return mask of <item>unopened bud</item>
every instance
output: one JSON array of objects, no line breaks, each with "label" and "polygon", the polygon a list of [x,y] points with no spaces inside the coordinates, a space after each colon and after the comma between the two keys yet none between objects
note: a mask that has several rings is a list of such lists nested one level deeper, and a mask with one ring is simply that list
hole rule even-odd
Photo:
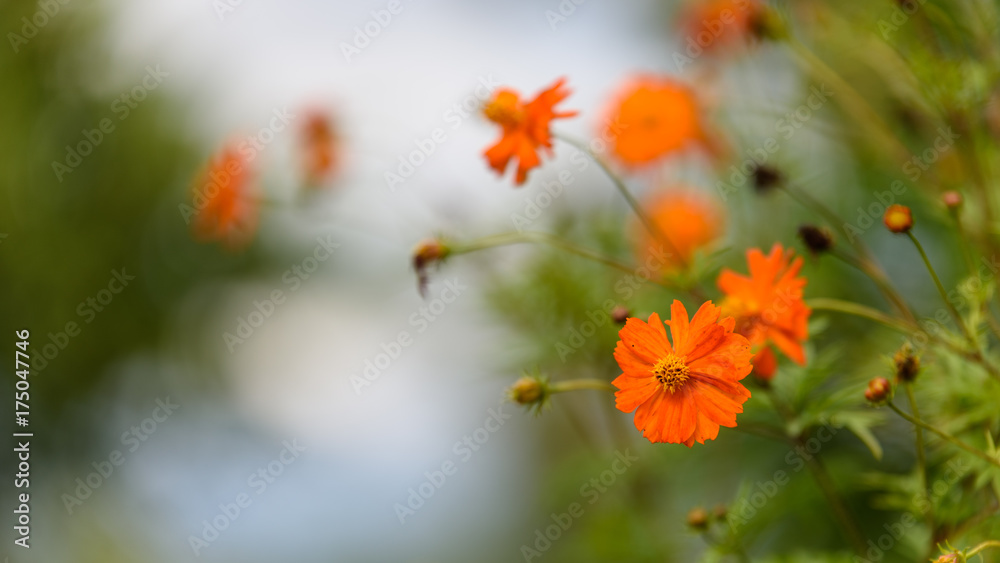
[{"label": "unopened bud", "polygon": [[702,530],[707,529],[709,521],[709,516],[705,509],[700,507],[697,507],[690,510],[687,516],[687,525],[697,530]]},{"label": "unopened bud", "polygon": [[950,210],[955,210],[961,206],[963,202],[963,198],[961,194],[954,190],[950,190],[941,195],[941,199],[945,206]]},{"label": "unopened bud", "polygon": [[517,380],[506,392],[507,398],[511,401],[529,408],[536,410],[536,414],[539,413],[551,394],[549,389],[548,380],[545,376],[539,375],[528,375],[526,374]]},{"label": "unopened bud", "polygon": [[613,321],[618,324],[625,324],[627,320],[631,314],[628,308],[622,305],[616,305],[611,312],[611,317]]},{"label": "unopened bud", "polygon": [[913,224],[912,214],[910,208],[898,204],[894,204],[889,206],[884,215],[884,223],[889,230],[894,233],[906,233],[912,228]]},{"label": "unopened bud", "polygon": [[808,249],[815,255],[825,252],[832,248],[834,243],[832,233],[826,228],[807,224],[799,227],[798,234],[801,239]]},{"label": "unopened bud", "polygon": [[869,381],[868,387],[865,392],[865,399],[874,404],[879,405],[886,403],[891,398],[892,392],[892,385],[885,377],[876,377]]},{"label": "unopened bud", "polygon": [[450,255],[451,249],[441,240],[436,238],[423,241],[416,246],[412,256],[413,266],[418,278],[418,289],[423,297],[426,293],[426,289],[428,281],[427,270],[429,266],[443,262]]},{"label": "unopened bud", "polygon": [[897,382],[910,382],[914,381],[920,369],[920,360],[914,353],[912,346],[906,344],[896,352],[893,359]]},{"label": "unopened bud", "polygon": [[754,167],[752,174],[753,184],[756,191],[761,194],[766,193],[779,186],[784,182],[784,176],[779,170],[771,166],[765,165],[758,165]]}]

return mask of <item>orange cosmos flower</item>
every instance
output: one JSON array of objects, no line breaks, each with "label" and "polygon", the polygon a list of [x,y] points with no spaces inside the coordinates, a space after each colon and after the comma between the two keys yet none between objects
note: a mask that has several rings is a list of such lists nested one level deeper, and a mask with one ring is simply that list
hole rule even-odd
[{"label": "orange cosmos flower", "polygon": [[696,251],[709,245],[723,233],[723,213],[714,199],[694,189],[678,188],[656,192],[643,205],[653,223],[668,240],[670,245],[664,245],[641,224],[635,226],[635,252],[640,261],[654,271],[668,271],[689,263]]},{"label": "orange cosmos flower", "polygon": [[683,443],[689,447],[717,437],[720,426],[735,427],[737,414],[743,412],[742,404],[750,397],[750,393],[739,381],[752,371],[750,345],[746,338],[734,332],[735,321],[731,317],[719,320],[721,309],[710,302],[705,302],[690,321],[686,310],[680,302],[675,300],[671,308],[670,330],[672,343],[668,340],[664,325],[656,313],[650,315],[648,323],[630,317],[622,330],[614,355],[623,373],[612,382],[619,389],[616,393],[616,407],[624,412],[635,412],[634,424],[650,442]]},{"label": "orange cosmos flower", "polygon": [[539,148],[545,150],[550,155],[552,146],[549,126],[552,119],[576,116],[577,112],[556,112],[553,108],[570,94],[569,90],[563,87],[565,79],[559,79],[552,86],[538,94],[531,102],[523,103],[516,92],[508,89],[500,89],[484,108],[484,113],[487,118],[502,127],[502,136],[499,141],[485,151],[484,155],[492,168],[502,175],[505,171],[509,162],[516,157],[518,161],[516,184],[521,186],[526,180],[528,171],[540,165],[541,161],[538,155]]},{"label": "orange cosmos flower", "polygon": [[312,112],[306,116],[305,124],[302,130],[302,151],[303,167],[308,185],[315,185],[320,183],[336,169],[338,162],[337,154],[338,142],[337,136],[330,118],[321,112]]},{"label": "orange cosmos flower", "polygon": [[192,226],[196,237],[205,241],[219,240],[231,249],[237,249],[244,246],[251,240],[257,225],[258,201],[251,191],[250,183],[251,175],[249,164],[241,153],[232,145],[228,145],[213,158],[208,167],[193,188],[193,199],[196,211]]},{"label": "orange cosmos flower", "polygon": [[[808,337],[808,320],[812,310],[803,301],[803,291],[807,281],[804,277],[797,277],[803,262],[801,257],[793,258],[793,251],[776,243],[767,257],[758,248],[746,251],[750,274],[749,278],[724,268],[717,281],[717,285],[727,296],[721,304],[725,311],[737,319],[737,332],[746,336],[755,349],[770,343],[798,364],[804,365],[806,360],[803,344]],[[773,373],[774,363],[763,356],[761,377],[768,380]]]},{"label": "orange cosmos flower", "polygon": [[695,57],[704,52],[709,52],[732,47],[749,38],[758,31],[758,27],[762,25],[762,15],[763,7],[758,0],[697,0],[690,3],[682,17],[682,30],[685,35],[685,47],[687,55]]},{"label": "orange cosmos flower", "polygon": [[686,86],[670,78],[651,76],[640,76],[628,83],[614,99],[605,121],[606,125],[602,138],[611,139],[611,151],[624,164],[634,166],[647,164],[669,154],[706,141],[699,108],[692,91]]}]

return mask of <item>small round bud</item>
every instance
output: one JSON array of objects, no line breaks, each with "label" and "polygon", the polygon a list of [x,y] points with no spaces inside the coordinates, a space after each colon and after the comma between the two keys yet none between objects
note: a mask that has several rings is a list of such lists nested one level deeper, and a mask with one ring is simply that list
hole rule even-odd
[{"label": "small round bud", "polygon": [[451,249],[441,240],[436,238],[424,240],[415,247],[412,256],[412,262],[418,278],[418,288],[422,296],[425,295],[428,281],[427,270],[429,266],[443,262],[450,255]]},{"label": "small round bud", "polygon": [[544,385],[536,378],[528,376],[524,376],[516,381],[508,390],[508,396],[514,402],[524,405],[529,405],[538,401],[544,395]]},{"label": "small round bud", "polygon": [[631,315],[631,313],[628,308],[622,305],[618,305],[613,308],[610,314],[613,321],[618,324],[625,324],[627,320]]},{"label": "small round bud", "polygon": [[832,248],[834,243],[832,233],[826,228],[807,224],[799,227],[798,234],[801,239],[806,246],[814,255],[823,253]]},{"label": "small round bud", "polygon": [[771,166],[765,165],[756,165],[753,169],[752,174],[753,184],[757,192],[761,194],[766,193],[779,186],[784,182],[784,176],[779,170]]},{"label": "small round bud", "polygon": [[690,510],[687,516],[687,525],[697,530],[703,530],[707,529],[709,522],[709,516],[706,510],[700,507],[697,507]]},{"label": "small round bud", "polygon": [[920,359],[915,355],[911,346],[908,344],[899,349],[894,356],[893,359],[897,382],[910,382],[914,381],[920,369]]},{"label": "small round bud", "polygon": [[954,553],[946,554],[942,555],[935,559],[933,563],[959,563],[959,556]]},{"label": "small round bud", "polygon": [[524,406],[538,414],[547,403],[551,394],[549,387],[548,378],[542,375],[535,374],[533,375],[525,374],[515,382],[512,386],[507,389],[506,394],[508,400]]},{"label": "small round bud", "polygon": [[713,513],[713,517],[719,520],[725,520],[728,514],[727,506],[721,504],[714,506]]},{"label": "small round bud", "polygon": [[941,199],[945,206],[950,210],[954,210],[960,207],[963,202],[963,198],[961,194],[954,190],[950,190],[941,195]]},{"label": "small round bud", "polygon": [[885,377],[876,377],[869,381],[868,387],[865,392],[865,398],[870,402],[877,405],[883,404],[891,398],[892,392],[892,385]]},{"label": "small round bud", "polygon": [[894,204],[889,206],[884,215],[884,223],[889,230],[894,233],[907,233],[913,226],[913,222],[911,210],[904,205]]}]

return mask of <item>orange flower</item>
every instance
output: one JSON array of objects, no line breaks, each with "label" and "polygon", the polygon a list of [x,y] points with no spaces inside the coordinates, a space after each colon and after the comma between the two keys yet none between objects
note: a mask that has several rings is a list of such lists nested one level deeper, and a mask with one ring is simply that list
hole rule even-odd
[{"label": "orange flower", "polygon": [[776,243],[767,257],[758,249],[751,249],[746,252],[750,273],[749,277],[738,274],[728,269],[722,270],[716,284],[727,295],[721,305],[727,314],[733,315],[737,320],[737,332],[746,336],[756,349],[770,342],[787,356],[802,366],[806,363],[803,344],[808,337],[808,320],[812,310],[803,301],[803,291],[807,281],[804,277],[797,277],[803,262],[801,257],[793,259],[793,252]]},{"label": "orange flower", "polygon": [[626,165],[634,166],[647,164],[666,155],[706,141],[699,108],[692,91],[684,85],[670,78],[651,76],[639,76],[626,85],[613,101],[605,121],[606,125],[603,138],[610,139],[613,154]]},{"label": "orange flower", "polygon": [[225,146],[213,159],[194,187],[193,199],[196,211],[193,223],[193,230],[196,237],[202,240],[219,240],[231,249],[237,249],[246,245],[251,240],[257,225],[258,201],[250,191],[250,175],[249,164],[234,145]]},{"label": "orange flower", "polygon": [[766,345],[756,353],[752,360],[754,376],[764,383],[771,381],[777,369],[777,360],[771,347]]},{"label": "orange flower", "polygon": [[569,96],[569,90],[563,87],[564,79],[559,79],[552,86],[538,94],[533,101],[523,103],[517,93],[508,89],[500,89],[484,108],[484,113],[487,118],[502,127],[502,136],[499,141],[485,151],[484,155],[492,168],[502,175],[505,171],[511,159],[516,157],[518,161],[516,184],[521,186],[526,180],[528,171],[540,165],[541,161],[538,155],[539,149],[544,149],[547,154],[551,154],[551,135],[549,129],[550,122],[554,119],[576,116],[577,112],[556,112],[553,107]]},{"label": "orange flower", "polygon": [[310,185],[315,185],[320,183],[336,169],[338,163],[337,152],[338,145],[337,138],[333,125],[329,117],[320,112],[311,112],[306,118],[302,133],[303,167],[305,174],[306,182]]},{"label": "orange flower", "polygon": [[710,52],[720,49],[733,47],[748,38],[757,31],[757,27],[761,22],[762,4],[756,0],[697,0],[691,3],[683,15],[681,27],[685,35],[685,47],[689,56],[696,56],[702,52]]},{"label": "orange flower", "polygon": [[638,259],[655,271],[668,271],[690,262],[696,250],[708,246],[721,235],[723,228],[723,213],[713,198],[693,189],[681,188],[660,191],[652,195],[644,205],[651,220],[659,231],[667,238],[670,244],[660,249],[661,243],[641,224],[635,227],[635,250]]},{"label": "orange flower", "polygon": [[704,303],[691,320],[681,302],[674,300],[671,309],[670,331],[673,344],[668,340],[664,325],[656,313],[650,315],[648,323],[631,317],[619,333],[620,338],[614,355],[623,373],[612,382],[619,389],[616,393],[616,407],[624,412],[635,412],[634,424],[650,442],[683,443],[689,447],[717,437],[720,426],[736,427],[736,414],[743,412],[742,404],[750,397],[750,393],[739,381],[752,371],[750,345],[746,338],[734,332],[735,320],[728,317],[719,321],[721,309],[710,302]]}]

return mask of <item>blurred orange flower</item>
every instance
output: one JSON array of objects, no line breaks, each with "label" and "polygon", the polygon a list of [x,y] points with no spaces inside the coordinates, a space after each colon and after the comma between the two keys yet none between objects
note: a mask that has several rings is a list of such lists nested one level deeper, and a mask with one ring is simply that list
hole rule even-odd
[{"label": "blurred orange flower", "polygon": [[316,110],[307,114],[301,134],[303,167],[307,184],[315,185],[320,183],[336,170],[338,163],[338,139],[332,122],[329,116]]},{"label": "blurred orange flower", "polygon": [[205,241],[219,240],[230,249],[239,249],[251,241],[256,229],[259,202],[251,192],[249,163],[234,145],[226,145],[211,161],[207,169],[200,177],[193,189],[193,199],[196,211],[193,223],[193,230],[196,238]]},{"label": "blurred orange flower", "polygon": [[668,240],[670,245],[660,249],[662,243],[641,224],[635,226],[635,251],[637,258],[653,271],[668,271],[689,263],[697,250],[708,246],[723,233],[723,211],[713,198],[689,187],[657,191],[649,197],[643,206],[654,225]]},{"label": "blurred orange flower", "polygon": [[743,412],[742,404],[750,397],[750,393],[739,381],[752,371],[750,345],[746,338],[734,332],[735,320],[728,317],[719,321],[721,308],[705,302],[690,321],[684,305],[675,300],[671,308],[671,320],[666,322],[670,327],[672,346],[660,317],[654,312],[647,323],[635,318],[629,318],[619,334],[620,338],[614,355],[623,373],[612,382],[617,388],[616,407],[623,412],[635,412],[634,424],[650,442],[683,443],[689,447],[717,437],[720,426],[735,427],[737,414]]},{"label": "blurred orange flower", "polygon": [[613,100],[605,120],[606,125],[603,137],[611,140],[612,152],[624,164],[634,166],[647,164],[669,154],[705,141],[705,137],[699,108],[693,93],[688,87],[673,79],[646,75],[638,77],[627,84]]},{"label": "blurred orange flower", "polygon": [[756,0],[695,0],[688,5],[681,18],[681,28],[686,37],[686,48],[689,56],[696,56],[703,52],[709,52],[734,46],[747,39],[756,31],[755,27],[760,23],[762,4]]},{"label": "blurred orange flower", "polygon": [[[776,243],[767,257],[757,248],[748,250],[746,255],[750,273],[749,278],[724,268],[717,281],[717,285],[726,295],[721,305],[726,312],[737,319],[737,332],[747,337],[755,349],[770,343],[798,364],[804,365],[806,360],[803,344],[808,339],[808,320],[812,310],[803,302],[803,293],[807,280],[803,277],[797,277],[803,263],[802,257],[793,258],[793,251]],[[765,366],[760,375],[766,379],[770,377]]]},{"label": "blurred orange flower", "polygon": [[562,86],[566,79],[559,79],[552,86],[538,94],[531,102],[523,103],[516,92],[508,89],[500,89],[484,108],[484,114],[491,121],[502,127],[502,138],[484,152],[489,165],[501,175],[504,173],[511,159],[516,157],[518,162],[515,184],[520,185],[526,181],[528,171],[540,165],[539,148],[551,153],[552,142],[549,126],[552,119],[576,116],[577,112],[555,112],[555,106],[570,95],[570,91]]}]

